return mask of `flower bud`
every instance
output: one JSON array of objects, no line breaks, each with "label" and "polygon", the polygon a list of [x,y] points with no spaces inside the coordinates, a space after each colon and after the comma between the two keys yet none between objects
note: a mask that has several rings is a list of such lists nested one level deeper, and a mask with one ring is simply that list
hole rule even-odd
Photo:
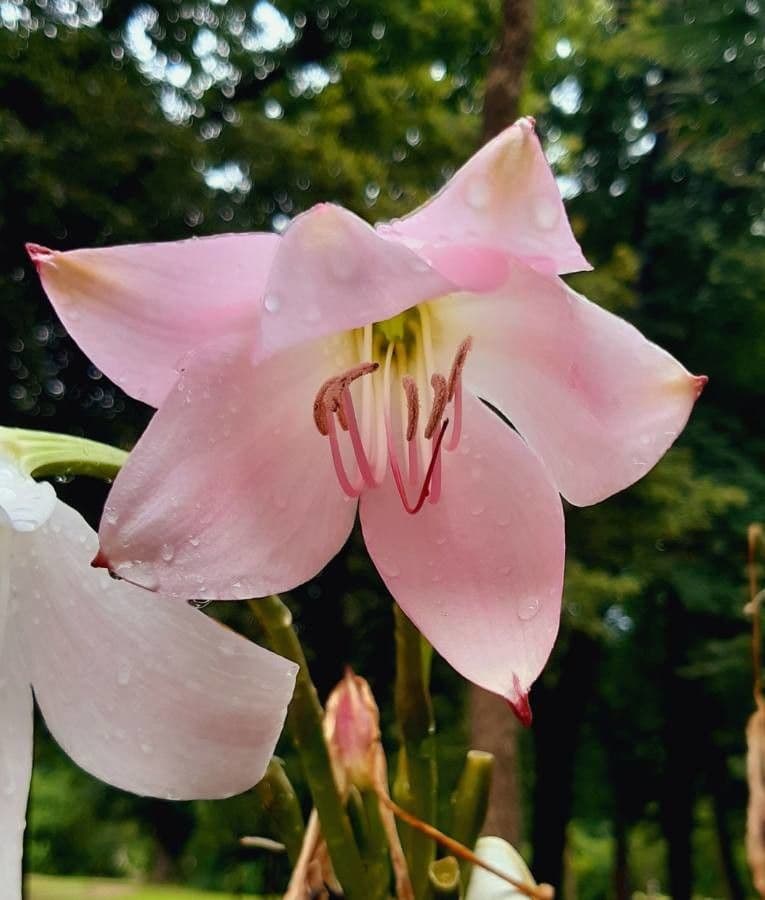
[{"label": "flower bud", "polygon": [[333,766],[340,789],[344,792],[352,785],[361,790],[375,787],[380,749],[379,711],[367,682],[348,668],[343,679],[332,692],[327,700],[324,724],[324,732]]}]

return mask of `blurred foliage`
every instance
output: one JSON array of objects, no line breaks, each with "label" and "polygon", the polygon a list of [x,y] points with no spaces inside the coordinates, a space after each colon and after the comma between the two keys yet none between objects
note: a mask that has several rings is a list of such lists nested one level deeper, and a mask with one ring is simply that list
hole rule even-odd
[{"label": "blurred foliage", "polygon": [[[524,111],[535,115],[580,240],[596,270],[572,278],[575,287],[625,317],[711,381],[677,449],[639,485],[593,509],[568,509],[569,564],[561,639],[545,676],[532,694],[538,724],[522,745],[530,838],[537,877],[558,882],[570,897],[624,896],[617,884],[657,894],[746,897],[746,874],[738,852],[743,826],[742,732],[750,703],[743,582],[745,523],[765,517],[765,20],[758,0],[584,0],[540,2]],[[294,214],[320,200],[335,199],[371,219],[400,215],[440,185],[475,147],[480,133],[483,80],[499,27],[500,0],[280,0],[243,5],[239,0],[111,0],[0,0],[0,329],[5,339],[2,423],[59,429],[130,446],[150,416],[85,360],[54,318],[22,250],[25,239],[60,247],[173,238],[238,229],[283,229]],[[136,800],[103,787],[72,768],[40,729],[26,862],[37,871],[113,874],[148,872],[229,890],[266,891],[284,885],[285,862],[238,848],[237,837],[265,828],[250,796],[219,803],[171,804]],[[355,535],[345,553],[291,598],[317,682],[325,694],[349,661],[368,678],[382,706],[384,737],[391,739],[391,606]],[[438,662],[433,682],[447,801],[465,746],[463,692],[455,674]],[[104,495],[101,487],[82,479],[58,489],[96,519]],[[243,608],[219,605],[213,612],[252,636],[255,627]]]}]

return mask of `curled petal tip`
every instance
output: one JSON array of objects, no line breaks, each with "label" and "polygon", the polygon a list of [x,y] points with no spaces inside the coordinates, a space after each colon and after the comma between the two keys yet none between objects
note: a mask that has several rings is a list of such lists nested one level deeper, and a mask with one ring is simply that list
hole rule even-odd
[{"label": "curled petal tip", "polygon": [[531,726],[533,717],[531,708],[528,697],[528,693],[520,693],[513,699],[507,699],[507,703],[523,726],[527,728]]},{"label": "curled petal tip", "polygon": [[28,242],[25,246],[26,251],[34,265],[39,271],[40,265],[53,256],[53,251],[43,246],[34,243]]}]

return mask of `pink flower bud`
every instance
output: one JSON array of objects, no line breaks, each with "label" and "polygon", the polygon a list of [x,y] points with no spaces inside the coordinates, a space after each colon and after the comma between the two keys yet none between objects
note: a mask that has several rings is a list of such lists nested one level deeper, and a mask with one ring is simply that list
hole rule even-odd
[{"label": "pink flower bud", "polygon": [[375,775],[380,749],[379,711],[367,682],[347,668],[343,679],[332,692],[327,700],[324,724],[324,731],[333,765],[341,790],[346,790],[348,786],[353,785],[360,789],[367,789],[375,786]]}]

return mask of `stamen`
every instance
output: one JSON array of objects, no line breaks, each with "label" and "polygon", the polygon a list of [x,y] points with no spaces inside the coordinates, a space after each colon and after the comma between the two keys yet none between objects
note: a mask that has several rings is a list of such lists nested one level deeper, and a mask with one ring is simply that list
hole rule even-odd
[{"label": "stamen", "polygon": [[462,341],[457,350],[451,369],[448,384],[448,398],[454,402],[454,424],[449,438],[444,448],[451,452],[458,446],[461,435],[462,419],[462,373],[467,356],[472,347],[472,337],[470,335]]},{"label": "stamen", "polygon": [[436,373],[431,377],[431,384],[434,393],[433,402],[430,415],[424,433],[426,438],[430,440],[438,427],[445,408],[447,403],[447,382],[443,375]]},{"label": "stamen", "polygon": [[353,367],[341,374],[327,379],[320,387],[315,398],[313,406],[314,421],[320,433],[324,436],[328,436],[327,412],[338,414],[343,430],[348,430],[342,403],[343,391],[354,381],[358,378],[376,371],[379,367],[379,362],[366,362]]},{"label": "stamen", "polygon": [[346,387],[343,393],[343,408],[348,425],[348,429],[358,467],[363,480],[366,485],[372,488],[379,486],[373,474],[369,460],[367,456],[359,430],[357,419],[350,390]]},{"label": "stamen", "polygon": [[448,382],[448,398],[451,402],[454,396],[457,384],[457,381],[460,377],[468,354],[472,347],[472,337],[468,336],[461,343],[457,349],[452,365]]},{"label": "stamen", "polygon": [[390,421],[386,422],[386,429],[388,436],[388,445],[391,468],[396,486],[405,509],[410,514],[416,514],[421,509],[429,495],[432,478],[439,456],[444,435],[449,422],[448,418],[443,424],[438,436],[435,441],[432,455],[417,502],[413,507],[409,503],[402,475],[395,450],[391,429],[387,427]]},{"label": "stamen", "polygon": [[417,386],[414,380],[410,375],[405,375],[402,382],[407,402],[407,418],[406,441],[411,442],[415,436],[419,417],[419,399]]},{"label": "stamen", "polygon": [[407,406],[407,421],[406,438],[408,446],[408,473],[410,485],[416,485],[419,478],[419,457],[418,444],[416,440],[417,425],[419,420],[419,393],[415,380],[409,375],[405,375],[402,380]]},{"label": "stamen", "polygon": [[435,368],[432,339],[432,333],[429,312],[425,304],[419,304],[417,308],[419,315],[422,332],[423,353],[427,370],[427,374],[432,377]]},{"label": "stamen", "polygon": [[332,458],[339,484],[341,488],[348,497],[355,499],[360,495],[363,484],[361,484],[357,487],[352,484],[347,474],[339,445],[334,416],[330,414],[326,418]]},{"label": "stamen", "polygon": [[[431,485],[429,497],[429,503],[436,504],[439,500],[441,495],[442,477],[442,455],[438,453],[431,477]],[[434,437],[431,442],[433,447],[437,439]],[[445,427],[441,433],[445,433]],[[445,444],[443,449],[446,449]]]}]

